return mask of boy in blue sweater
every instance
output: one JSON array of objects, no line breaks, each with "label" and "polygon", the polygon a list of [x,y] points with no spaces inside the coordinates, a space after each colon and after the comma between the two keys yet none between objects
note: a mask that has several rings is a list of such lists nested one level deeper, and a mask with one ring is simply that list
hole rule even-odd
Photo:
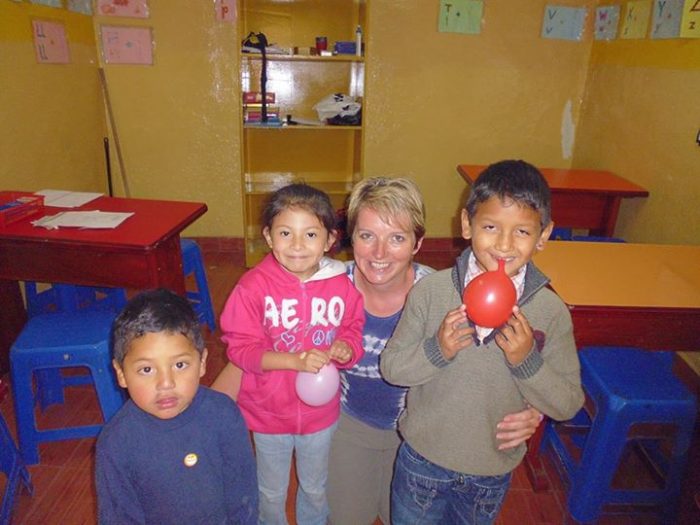
[{"label": "boy in blue sweater", "polygon": [[169,291],[161,289],[144,292],[131,299],[115,321],[113,328],[114,366],[120,386],[127,389],[131,398],[105,426],[98,439],[96,450],[96,481],[99,524],[256,524],[258,511],[256,468],[247,429],[237,405],[228,397],[198,384],[204,374],[207,354],[197,317],[187,300]]}]

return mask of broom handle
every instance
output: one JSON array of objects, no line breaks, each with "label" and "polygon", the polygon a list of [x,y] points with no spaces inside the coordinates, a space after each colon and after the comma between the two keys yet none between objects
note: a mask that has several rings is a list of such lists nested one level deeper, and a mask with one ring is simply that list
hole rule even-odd
[{"label": "broom handle", "polygon": [[125,195],[128,199],[131,195],[125,168],[116,123],[114,117],[110,98],[106,79],[104,69],[100,67],[98,69],[101,85],[103,92],[107,109],[109,121],[112,131],[120,169]]}]

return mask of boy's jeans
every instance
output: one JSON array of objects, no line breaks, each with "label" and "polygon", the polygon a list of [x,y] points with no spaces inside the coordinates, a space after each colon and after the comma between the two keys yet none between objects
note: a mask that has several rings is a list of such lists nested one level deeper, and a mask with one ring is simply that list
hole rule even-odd
[{"label": "boy's jeans", "polygon": [[306,435],[254,433],[259,496],[259,523],[267,525],[286,525],[286,503],[290,472],[292,453],[296,454],[296,469],[299,482],[296,501],[296,517],[298,523],[306,525],[326,525],[329,513],[326,492],[328,461],[331,439],[338,423],[336,423],[321,431]]},{"label": "boy's jeans", "polygon": [[510,483],[511,473],[499,476],[480,476],[463,474],[439,467],[423,457],[405,442],[399,447],[392,484],[391,512],[393,525],[442,524],[492,524],[497,516]]}]

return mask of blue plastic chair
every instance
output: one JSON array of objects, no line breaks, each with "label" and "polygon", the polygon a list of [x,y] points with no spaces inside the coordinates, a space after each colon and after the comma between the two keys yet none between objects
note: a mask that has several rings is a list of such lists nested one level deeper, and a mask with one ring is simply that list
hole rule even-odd
[{"label": "blue plastic chair", "polygon": [[[104,421],[108,421],[124,403],[124,395],[117,383],[111,362],[110,343],[110,331],[115,314],[107,311],[80,311],[39,315],[29,319],[10,351],[11,374],[20,452],[26,464],[31,465],[39,462],[38,444],[45,442],[96,436],[102,428],[101,424],[43,430],[37,428],[34,408],[40,394],[33,389],[33,377],[36,372],[61,368],[84,367],[89,368],[91,381],[96,390]],[[64,382],[58,383],[51,381],[48,388],[61,389],[69,383]],[[41,391],[42,381],[37,381]]]},{"label": "blue plastic chair", "polygon": [[190,239],[180,239],[183,265],[183,272],[185,277],[193,275],[196,283],[196,290],[186,290],[187,297],[198,316],[200,322],[206,323],[211,332],[215,331],[216,327],[216,323],[214,311],[206,275],[202,254],[200,248],[196,242]]},{"label": "blue plastic chair", "polygon": [[[630,348],[604,347],[583,348],[579,353],[583,387],[591,403],[571,421],[561,423],[549,422],[545,431],[544,446],[552,449],[561,474],[570,482],[568,509],[573,518],[581,522],[596,521],[606,504],[661,506],[664,524],[674,522],[688,450],[692,437],[697,409],[695,396],[675,377],[672,370],[673,352],[654,352]],[[655,476],[661,478],[661,487],[640,489],[624,488],[612,488],[611,484],[623,457],[623,453],[629,445],[635,446],[655,469]],[[639,424],[649,424],[643,427],[655,429],[657,433],[641,432]],[[670,442],[670,452],[662,453],[661,445]],[[635,432],[630,435],[630,429],[636,425]]]},{"label": "blue plastic chair", "polygon": [[125,290],[121,288],[95,287],[55,283],[47,285],[46,289],[40,290],[36,282],[28,281],[24,283],[28,317],[32,317],[41,314],[59,312],[73,312],[85,309],[108,310],[118,312],[125,306],[127,298]]},{"label": "blue plastic chair", "polygon": [[[10,520],[14,505],[14,499],[21,482],[31,495],[34,492],[29,473],[23,461],[2,415],[0,413],[0,469],[6,476],[6,480],[5,487],[0,508],[0,524],[8,524]],[[4,396],[4,392],[0,394],[0,401]]]}]

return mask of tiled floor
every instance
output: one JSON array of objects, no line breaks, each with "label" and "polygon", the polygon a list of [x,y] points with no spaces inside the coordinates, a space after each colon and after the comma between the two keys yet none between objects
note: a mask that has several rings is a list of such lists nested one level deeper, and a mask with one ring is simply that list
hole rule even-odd
[{"label": "tiled floor", "polygon": [[[13,521],[14,525],[31,524],[95,524],[95,492],[93,484],[93,458],[94,438],[41,445],[41,464],[30,468],[34,486],[33,497],[22,490],[17,500]],[[553,488],[541,493],[534,493],[522,467],[517,468],[502,511],[495,522],[500,525],[534,525],[575,523],[565,511],[565,493],[554,469],[550,463],[547,474]],[[50,407],[42,416],[41,426],[69,421],[73,423],[96,421],[100,416],[95,396],[89,387],[74,387],[67,391],[66,405]],[[207,270],[215,307],[219,312],[231,288],[244,269],[232,263],[227,256],[207,256]],[[224,349],[217,332],[210,334],[205,330],[210,357],[207,373],[202,381],[209,385],[225,362]],[[655,519],[641,516],[625,517],[606,516],[599,522],[606,524],[645,524],[658,523]],[[0,411],[14,432],[14,419],[11,400],[9,396],[0,406]],[[442,268],[451,262],[451,256],[441,255],[437,257],[424,256],[421,262]],[[694,515],[686,517],[681,523],[699,523]],[[294,523],[293,509],[289,506],[290,523]],[[0,476],[0,488],[4,488],[4,476]],[[296,488],[292,482],[290,493]]]}]

